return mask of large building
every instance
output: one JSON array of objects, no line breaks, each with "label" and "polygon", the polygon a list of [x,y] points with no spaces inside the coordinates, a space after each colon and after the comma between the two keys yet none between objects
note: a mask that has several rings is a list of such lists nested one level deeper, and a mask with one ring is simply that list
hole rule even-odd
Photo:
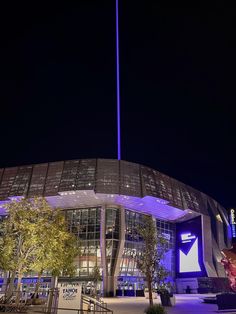
[{"label": "large building", "polygon": [[[103,276],[102,288],[105,295],[138,295],[144,286],[144,278],[137,268],[137,258],[142,250],[143,244],[138,232],[138,227],[142,220],[143,215],[151,215],[155,221],[156,227],[168,241],[169,250],[164,261],[165,265],[170,271],[170,278],[176,285],[177,292],[184,292],[187,286],[194,292],[206,292],[221,289],[226,281],[224,269],[220,262],[222,258],[221,250],[230,246],[231,233],[226,210],[215,200],[203,193],[149,167],[121,160],[107,159],[81,159],[46,163],[0,169],[0,206],[14,198],[23,196],[29,198],[36,196],[44,196],[52,206],[61,208],[65,213],[69,229],[81,239],[81,255],[77,260],[77,279],[82,281],[85,286],[89,284],[94,266],[98,265],[101,269]],[[4,207],[0,207],[1,215],[5,214]]]}]

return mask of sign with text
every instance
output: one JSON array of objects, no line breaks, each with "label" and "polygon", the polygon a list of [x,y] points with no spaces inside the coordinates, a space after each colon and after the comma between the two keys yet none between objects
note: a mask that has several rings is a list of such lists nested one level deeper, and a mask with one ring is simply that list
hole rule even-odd
[{"label": "sign with text", "polygon": [[236,243],[236,209],[232,209],[234,208],[230,209],[230,222],[232,233],[232,242],[235,243]]},{"label": "sign with text", "polygon": [[202,229],[201,218],[200,216],[190,220],[179,223],[176,226],[176,248],[177,266],[176,273],[177,277],[181,278],[192,277],[200,277],[205,276],[205,269],[203,261],[202,244]]},{"label": "sign with text", "polygon": [[77,309],[75,310],[81,309],[81,284],[80,284],[76,282],[63,282],[58,284],[59,291],[58,308],[62,308],[58,310],[58,314],[65,314],[67,310],[62,310],[65,309]]}]

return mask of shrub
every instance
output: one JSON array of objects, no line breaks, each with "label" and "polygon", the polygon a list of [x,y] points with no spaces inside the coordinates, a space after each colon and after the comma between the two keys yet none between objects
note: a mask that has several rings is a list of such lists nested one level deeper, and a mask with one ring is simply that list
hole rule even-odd
[{"label": "shrub", "polygon": [[163,306],[159,304],[154,304],[156,305],[150,306],[145,310],[145,313],[147,314],[167,314],[167,312],[165,308]]}]

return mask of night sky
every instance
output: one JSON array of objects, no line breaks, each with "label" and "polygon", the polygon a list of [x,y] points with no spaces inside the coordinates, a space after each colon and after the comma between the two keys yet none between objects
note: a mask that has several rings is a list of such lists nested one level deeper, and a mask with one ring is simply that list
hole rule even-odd
[{"label": "night sky", "polygon": [[[212,196],[226,207],[236,206],[236,162],[236,132],[235,87],[236,59],[235,31],[236,11],[217,1],[210,9],[205,6],[196,8],[160,7],[157,1],[120,0],[120,48],[122,159],[143,164],[167,174]],[[0,73],[0,89],[1,117],[0,130],[1,144],[0,167],[79,158],[117,158],[116,129],[116,79],[115,56],[115,0],[97,1],[82,0],[71,2],[42,2],[6,1],[5,7],[1,4],[0,22],[1,26]]]}]

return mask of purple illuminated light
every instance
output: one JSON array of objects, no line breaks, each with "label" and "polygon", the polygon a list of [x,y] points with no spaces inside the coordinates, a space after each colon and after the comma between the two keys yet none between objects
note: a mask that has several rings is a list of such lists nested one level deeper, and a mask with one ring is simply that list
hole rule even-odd
[{"label": "purple illuminated light", "polygon": [[117,90],[117,132],[118,156],[118,160],[122,159],[121,158],[121,145],[120,126],[120,83],[119,64],[119,22],[118,17],[119,19],[119,13],[118,9],[119,5],[118,4],[118,0],[116,0],[116,66]]}]

